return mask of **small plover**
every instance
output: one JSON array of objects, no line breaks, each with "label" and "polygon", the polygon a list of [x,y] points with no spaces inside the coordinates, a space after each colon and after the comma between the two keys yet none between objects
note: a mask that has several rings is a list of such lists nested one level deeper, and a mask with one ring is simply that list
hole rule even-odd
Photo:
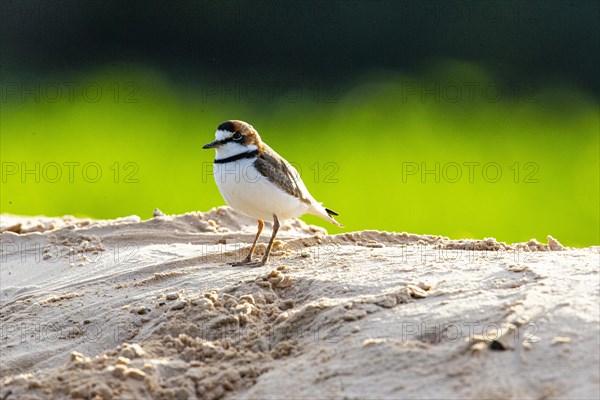
[{"label": "small plover", "polygon": [[[299,217],[307,213],[317,216],[341,227],[342,225],[333,218],[337,213],[324,207],[311,196],[295,168],[266,144],[261,139],[257,131],[248,123],[237,120],[230,120],[219,125],[215,134],[216,140],[203,146],[203,149],[216,149],[213,170],[216,183],[223,198],[228,205],[246,215],[258,219],[258,231],[248,254],[241,262],[232,263],[232,265],[263,266],[268,262],[270,252],[280,224],[280,220]],[[263,221],[273,218],[273,231],[265,253],[261,261],[253,262],[252,256],[264,225]]]}]

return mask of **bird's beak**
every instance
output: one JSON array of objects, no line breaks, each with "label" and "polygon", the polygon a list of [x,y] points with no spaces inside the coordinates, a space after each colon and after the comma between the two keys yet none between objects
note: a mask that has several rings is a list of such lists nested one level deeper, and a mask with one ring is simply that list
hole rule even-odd
[{"label": "bird's beak", "polygon": [[220,144],[218,140],[216,140],[212,142],[207,144],[202,147],[204,149],[209,149],[218,147]]}]

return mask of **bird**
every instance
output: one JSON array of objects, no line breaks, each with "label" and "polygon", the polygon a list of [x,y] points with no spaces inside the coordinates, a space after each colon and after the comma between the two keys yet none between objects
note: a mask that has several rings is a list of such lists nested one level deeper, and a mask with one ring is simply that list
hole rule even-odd
[{"label": "bird", "polygon": [[[240,120],[230,120],[220,124],[215,133],[215,140],[203,146],[203,149],[216,149],[213,167],[213,174],[218,188],[227,205],[244,214],[258,220],[257,234],[247,256],[239,262],[230,263],[234,266],[260,267],[266,265],[276,236],[282,220],[299,217],[307,213],[317,216],[342,228],[344,226],[333,218],[339,214],[317,202],[309,192],[296,169],[287,161],[264,142],[257,131],[252,125]],[[260,261],[253,261],[252,257],[266,220],[273,220],[273,230],[264,255]]]}]

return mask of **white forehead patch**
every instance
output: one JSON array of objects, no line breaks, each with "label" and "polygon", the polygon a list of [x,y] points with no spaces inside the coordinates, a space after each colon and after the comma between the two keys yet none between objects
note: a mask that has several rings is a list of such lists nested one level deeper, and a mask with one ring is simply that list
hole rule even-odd
[{"label": "white forehead patch", "polygon": [[233,134],[234,133],[223,130],[217,130],[215,134],[216,140],[223,140],[228,138],[232,136]]}]

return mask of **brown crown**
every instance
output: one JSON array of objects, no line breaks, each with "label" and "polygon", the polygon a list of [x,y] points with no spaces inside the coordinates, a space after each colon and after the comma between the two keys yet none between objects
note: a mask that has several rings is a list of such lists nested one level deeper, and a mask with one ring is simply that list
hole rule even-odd
[{"label": "brown crown", "polygon": [[252,125],[240,120],[229,120],[219,125],[217,129],[234,133],[239,133],[243,135],[243,143],[246,145],[253,144],[257,146],[261,155],[263,151],[263,145],[258,132],[254,129]]}]

